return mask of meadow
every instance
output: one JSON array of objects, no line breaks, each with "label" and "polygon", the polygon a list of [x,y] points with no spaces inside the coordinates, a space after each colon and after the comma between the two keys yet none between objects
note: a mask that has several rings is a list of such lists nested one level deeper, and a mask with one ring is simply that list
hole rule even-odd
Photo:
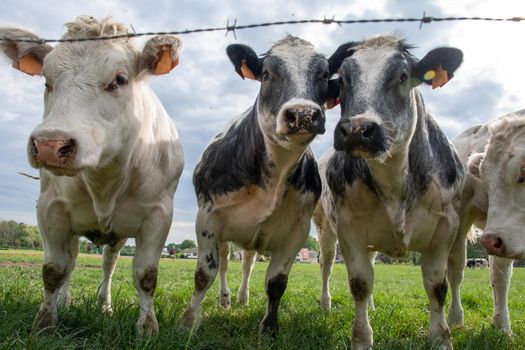
[{"label": "meadow", "polygon": [[[192,334],[180,329],[179,321],[193,289],[194,260],[161,259],[160,270],[155,305],[160,328],[160,336],[148,339],[135,336],[134,327],[138,314],[136,293],[131,278],[131,257],[121,257],[114,276],[112,296],[114,313],[111,317],[102,314],[96,305],[96,292],[101,278],[101,256],[80,254],[72,280],[73,303],[70,310],[59,310],[59,324],[54,330],[31,334],[31,325],[42,297],[41,265],[43,257],[40,251],[0,251],[0,348],[41,349],[132,349],[349,349],[353,314],[353,303],[349,292],[344,264],[335,264],[331,282],[333,309],[329,312],[320,311],[318,302],[320,290],[319,264],[294,264],[287,289],[281,303],[280,332],[276,338],[266,337],[259,339],[257,331],[265,309],[264,276],[268,263],[256,263],[251,284],[250,304],[245,307],[236,306],[236,294],[241,275],[239,262],[230,262],[229,283],[232,296],[232,306],[229,311],[218,307],[218,285],[216,280],[203,303],[204,313],[200,329]],[[423,286],[419,267],[400,265],[376,265],[376,282],[374,288],[375,311],[369,312],[374,333],[375,349],[431,349],[435,347],[427,341],[429,316],[428,301]],[[514,336],[507,337],[491,327],[492,297],[488,279],[488,269],[467,269],[462,290],[462,297],[465,314],[465,325],[451,328],[455,349],[525,349],[525,268],[515,268],[509,295],[509,304]]]}]

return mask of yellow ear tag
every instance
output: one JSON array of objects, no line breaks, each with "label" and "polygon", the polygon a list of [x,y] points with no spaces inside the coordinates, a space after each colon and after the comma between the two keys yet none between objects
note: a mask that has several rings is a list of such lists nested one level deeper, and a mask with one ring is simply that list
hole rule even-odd
[{"label": "yellow ear tag", "polygon": [[35,75],[40,75],[42,70],[42,65],[30,54],[23,56],[18,62],[18,69],[26,74],[34,76]]},{"label": "yellow ear tag", "polygon": [[244,77],[247,78],[255,80],[255,78],[254,74],[250,68],[246,65],[246,60],[241,60],[242,64],[241,67],[241,71]]},{"label": "yellow ear tag", "polygon": [[447,71],[440,67],[436,70],[435,74],[436,73],[432,80],[432,88],[434,89],[440,87],[441,87],[446,84],[449,80]]},{"label": "yellow ear tag", "polygon": [[160,58],[157,63],[154,72],[154,74],[159,75],[166,74],[170,72],[174,67],[173,63],[174,63],[172,58],[170,52],[171,47],[165,45],[162,49],[163,51]]}]

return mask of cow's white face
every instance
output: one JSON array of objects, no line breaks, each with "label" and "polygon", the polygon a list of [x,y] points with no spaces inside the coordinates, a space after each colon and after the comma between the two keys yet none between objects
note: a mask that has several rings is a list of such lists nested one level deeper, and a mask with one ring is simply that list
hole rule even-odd
[{"label": "cow's white face", "polygon": [[488,195],[489,203],[487,215],[487,221],[481,241],[489,253],[509,258],[520,259],[525,258],[525,131],[525,118],[511,120],[503,120],[492,127],[492,134],[480,167],[480,176],[485,186]]},{"label": "cow's white face", "polygon": [[[126,157],[138,136],[141,125],[149,113],[156,113],[146,109],[145,99],[154,98],[150,92],[145,90],[145,77],[150,74],[160,75],[168,73],[177,65],[181,43],[177,37],[167,35],[155,36],[146,42],[142,51],[137,50],[127,38],[96,41],[64,42],[54,48],[46,44],[23,41],[39,39],[37,35],[22,29],[9,27],[0,27],[0,36],[13,40],[0,42],[0,50],[10,58],[14,67],[30,75],[44,75],[46,80],[44,121],[32,131],[28,141],[29,164],[37,168],[45,168],[57,175],[74,175],[84,169],[102,169],[117,159]],[[89,16],[79,16],[75,22],[65,24],[68,30],[63,38],[70,39],[127,34],[125,25],[111,22],[108,17],[100,22]]]},{"label": "cow's white face", "polygon": [[33,167],[44,167],[59,175],[73,175],[79,170],[86,168],[100,168],[106,166],[120,154],[123,148],[128,146],[134,134],[139,128],[139,121],[136,116],[133,96],[138,84],[143,84],[137,79],[139,55],[129,43],[118,41],[95,43],[72,43],[60,45],[50,52],[44,60],[43,71],[46,81],[44,121],[34,129],[28,141],[29,161]]}]

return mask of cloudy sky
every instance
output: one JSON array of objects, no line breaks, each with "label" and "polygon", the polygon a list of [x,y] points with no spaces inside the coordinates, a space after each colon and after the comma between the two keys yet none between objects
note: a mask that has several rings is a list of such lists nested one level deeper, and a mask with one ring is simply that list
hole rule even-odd
[{"label": "cloudy sky", "polygon": [[[195,163],[210,139],[230,119],[250,106],[258,93],[259,83],[250,80],[242,81],[234,71],[225,54],[226,45],[236,42],[248,44],[258,53],[263,53],[276,41],[288,33],[309,40],[327,57],[343,42],[362,39],[378,33],[393,32],[400,34],[417,47],[412,53],[421,58],[433,47],[448,45],[460,48],[464,53],[464,62],[451,82],[441,89],[435,90],[421,87],[427,106],[450,138],[467,127],[525,107],[525,80],[524,54],[525,23],[473,22],[436,22],[419,27],[417,23],[364,24],[343,26],[314,24],[276,26],[237,31],[237,39],[222,32],[183,35],[184,47],[180,65],[169,75],[151,78],[151,84],[177,126],[185,152],[186,166],[175,197],[174,222],[167,242],[179,242],[185,239],[194,239],[193,225],[197,206],[191,180]],[[27,28],[44,38],[59,38],[64,32],[63,24],[82,14],[88,14],[100,18],[111,14],[116,21],[132,25],[136,32],[155,31],[169,31],[207,27],[220,27],[236,19],[238,24],[331,17],[342,20],[346,19],[420,17],[425,10],[428,16],[486,16],[507,18],[525,15],[525,2],[509,0],[490,1],[474,0],[408,0],[404,1],[384,0],[305,1],[259,0],[251,1],[217,0],[156,0],[153,6],[151,0],[121,1],[117,0],[51,1],[1,0],[0,5],[0,25],[15,25]],[[42,120],[44,81],[42,77],[30,77],[11,68],[4,56],[0,58],[0,218],[36,224],[35,204],[39,190],[38,181],[20,176],[18,172],[39,175],[28,164],[25,150],[28,134]],[[314,141],[314,151],[318,157],[331,146],[334,126],[340,111],[336,108],[328,113],[327,133]],[[137,46],[142,45],[144,39],[136,39]]]}]

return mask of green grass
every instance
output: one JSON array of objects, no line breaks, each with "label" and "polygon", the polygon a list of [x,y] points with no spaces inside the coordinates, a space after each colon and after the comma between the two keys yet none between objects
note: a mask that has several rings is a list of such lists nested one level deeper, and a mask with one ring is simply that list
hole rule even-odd
[{"label": "green grass", "polygon": [[[57,349],[84,348],[93,349],[122,348],[153,349],[349,349],[353,311],[353,304],[348,288],[345,267],[339,264],[335,266],[332,281],[333,308],[331,312],[322,312],[319,308],[320,273],[318,264],[296,264],[292,269],[287,290],[281,303],[280,332],[276,339],[265,338],[260,341],[257,332],[259,323],[263,316],[266,298],[263,283],[267,263],[257,263],[252,277],[250,306],[242,307],[236,305],[236,294],[241,275],[239,262],[230,262],[229,284],[232,293],[232,308],[226,311],[218,306],[217,280],[203,303],[204,316],[199,330],[192,336],[180,328],[179,321],[192,292],[195,260],[161,260],[159,279],[156,295],[155,306],[160,327],[160,336],[150,339],[135,337],[134,324],[138,316],[137,299],[131,278],[131,259],[126,257],[120,259],[113,281],[113,298],[114,316],[106,317],[96,308],[96,293],[101,273],[99,256],[79,255],[72,281],[73,304],[69,310],[59,310],[59,325],[54,331],[40,334],[30,334],[31,323],[42,298],[41,266],[42,253],[30,251],[0,251],[0,348]],[[428,301],[422,285],[419,267],[376,265],[376,279],[374,295],[376,310],[370,313],[376,349],[429,349],[433,347],[427,341],[429,316]],[[491,327],[492,299],[488,279],[488,269],[466,270],[462,289],[466,325],[452,328],[453,343],[456,349],[525,349],[525,269],[515,269],[509,294],[511,318],[514,334],[511,339]]]}]

